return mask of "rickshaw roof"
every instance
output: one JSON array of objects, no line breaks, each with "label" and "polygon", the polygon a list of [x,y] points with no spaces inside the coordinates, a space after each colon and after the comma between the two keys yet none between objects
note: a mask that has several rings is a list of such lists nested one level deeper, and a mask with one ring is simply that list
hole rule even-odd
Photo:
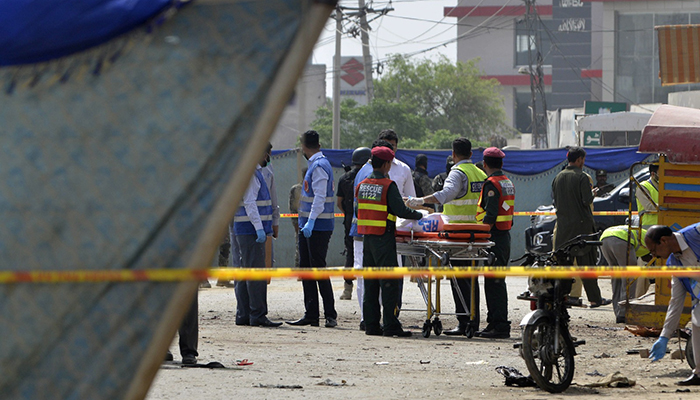
[{"label": "rickshaw roof", "polygon": [[700,164],[700,109],[697,109],[667,105],[662,105],[653,114],[643,131],[639,147],[639,153],[662,153],[666,155],[669,162],[685,164]]}]

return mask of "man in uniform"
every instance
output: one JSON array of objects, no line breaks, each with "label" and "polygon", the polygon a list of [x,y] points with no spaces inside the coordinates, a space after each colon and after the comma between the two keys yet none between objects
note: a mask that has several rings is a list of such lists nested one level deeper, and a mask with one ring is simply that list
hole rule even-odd
[{"label": "man in uniform", "polygon": [[415,159],[415,168],[413,175],[414,184],[416,191],[416,196],[421,197],[427,196],[433,193],[434,191],[432,187],[432,181],[429,176],[427,171],[428,163],[428,157],[424,154],[418,154]]},{"label": "man in uniform", "polygon": [[[352,168],[340,177],[338,184],[337,199],[337,206],[344,214],[344,218],[343,222],[345,230],[344,242],[345,246],[345,268],[352,268],[354,260],[354,240],[350,233],[354,212],[354,181],[357,174],[361,167],[369,161],[371,149],[364,147],[359,147],[353,151],[352,158]],[[353,287],[353,278],[349,277],[344,279],[344,290],[340,297],[341,300],[351,300]]]},{"label": "man in uniform", "polygon": [[[373,147],[371,163],[374,172],[359,184],[356,190],[357,200],[357,222],[358,232],[363,235],[363,267],[395,266],[397,258],[395,232],[396,228],[395,223],[397,217],[419,220],[422,216],[421,213],[406,207],[395,182],[387,178],[395,154],[391,149],[381,146]],[[367,335],[377,335],[406,337],[411,336],[412,332],[403,330],[399,321],[394,312],[398,303],[400,277],[389,279],[365,279],[363,309]],[[383,330],[380,324],[380,288],[384,311],[383,316]]]},{"label": "man in uniform", "polygon": [[[672,291],[662,332],[658,340],[654,343],[649,358],[653,361],[659,360],[665,356],[668,341],[678,328],[680,319],[684,306],[686,294],[690,294],[693,306],[691,311],[692,339],[693,355],[696,366],[691,377],[676,383],[683,386],[700,385],[700,307],[697,306],[700,301],[700,286],[696,278],[679,277],[673,276],[672,281]],[[675,233],[667,226],[655,225],[649,228],[645,237],[645,244],[653,256],[661,258],[668,258],[666,264],[670,266],[695,266],[700,265],[700,223],[695,223]]]},{"label": "man in uniform", "polygon": [[[590,177],[582,171],[585,161],[586,153],[584,149],[579,147],[571,147],[567,154],[568,166],[557,175],[552,184],[552,190],[557,219],[555,228],[554,243],[555,249],[558,249],[569,240],[581,234],[596,233],[591,206],[594,196]],[[592,308],[610,304],[610,300],[602,298],[596,278],[581,279]],[[596,265],[595,247],[591,246],[585,250],[585,254],[576,257],[577,265],[584,266]]]},{"label": "man in uniform", "polygon": [[[352,222],[350,234],[353,238],[354,243],[353,248],[354,252],[353,265],[355,269],[363,269],[363,254],[364,250],[363,243],[363,235],[358,232],[356,212],[354,212],[355,217]],[[357,204],[357,198],[355,189],[361,182],[372,174],[373,170],[371,163],[367,162],[359,170],[354,180],[353,196],[355,205]],[[356,288],[360,311],[360,330],[365,331],[365,324],[363,315],[364,281],[364,277],[357,277],[357,288]],[[384,140],[377,139],[372,144],[372,150],[376,147],[380,146],[393,150],[392,144]],[[392,161],[392,169],[395,164]]]},{"label": "man in uniform", "polygon": [[[299,219],[300,232],[299,244],[300,268],[325,268],[327,251],[334,225],[334,181],[332,167],[320,149],[319,135],[316,131],[310,130],[301,135],[301,149],[308,162],[308,169],[303,182],[302,195],[300,204]],[[302,326],[306,325],[319,326],[319,292],[323,300],[325,321],[325,326],[329,328],[337,326],[337,313],[334,306],[333,290],[330,279],[314,280],[302,279],[304,297],[305,313],[303,317],[295,321],[287,321],[291,325]]]},{"label": "man in uniform", "polygon": [[[641,190],[637,190],[636,197],[637,207],[640,217],[640,226],[647,228],[658,223],[658,216],[655,212],[657,211],[655,204],[658,205],[658,192],[659,176],[658,174],[659,164],[653,164],[649,166],[650,178],[639,184],[650,194],[651,199],[644,194]],[[654,212],[653,214],[646,212]]]},{"label": "man in uniform", "polygon": [[[446,159],[446,168],[445,172],[440,173],[434,177],[432,183],[433,193],[437,192],[442,190],[446,179],[451,169],[455,164],[453,159],[450,154]],[[434,204],[436,212],[442,212],[444,207],[440,204]]]},{"label": "man in uniform", "polygon": [[[448,218],[450,223],[476,223],[477,206],[483,182],[487,178],[486,174],[471,162],[471,142],[466,138],[462,137],[454,140],[452,144],[452,156],[455,163],[446,179],[442,190],[436,192],[429,196],[421,198],[409,198],[408,206],[415,207],[425,204],[444,204],[444,213]],[[459,323],[456,328],[443,332],[448,335],[465,335],[469,320],[468,311],[464,306],[470,308],[471,278],[458,278],[451,281],[453,296],[456,307],[457,318]],[[479,319],[479,308],[476,302],[472,328],[474,332],[478,331]],[[453,261],[453,265],[471,265],[471,261]],[[478,285],[474,285],[475,299],[479,299],[478,290]],[[460,299],[466,300],[464,305]]]},{"label": "man in uniform", "polygon": [[609,193],[614,187],[614,185],[607,183],[607,175],[606,171],[601,169],[596,171],[596,183],[593,188],[594,189],[595,197],[603,197]]},{"label": "man in uniform", "polygon": [[[609,266],[625,266],[637,264],[637,257],[648,260],[650,260],[649,250],[646,248],[642,239],[646,234],[646,230],[640,231],[633,228],[631,236],[627,225],[608,227],[601,235],[600,239],[602,242],[601,250],[603,255]],[[619,306],[619,302],[624,299],[628,286],[631,297],[635,297],[636,287],[638,283],[639,279],[624,278],[612,278],[611,281],[613,295],[612,300],[613,309],[616,317],[616,323],[625,323],[625,318],[626,309]],[[628,254],[628,246],[632,250]]]},{"label": "man in uniform", "polygon": [[[241,258],[241,263],[244,268],[265,268],[265,243],[268,235],[273,234],[273,209],[271,195],[261,169],[268,164],[267,154],[257,166],[252,179],[244,195],[242,204],[237,211],[234,218],[234,231]],[[237,302],[236,325],[244,325],[268,327],[279,327],[282,322],[272,322],[267,317],[267,280],[249,280],[245,281],[237,280],[235,284],[235,293]]]},{"label": "man in uniform", "polygon": [[[499,148],[491,147],[485,150],[483,154],[483,166],[488,176],[483,185],[477,209],[477,222],[487,224],[491,227],[491,241],[495,243],[491,250],[496,256],[495,266],[507,266],[510,258],[510,231],[513,221],[515,194],[514,186],[501,169],[505,155]],[[484,289],[488,311],[487,318],[487,327],[482,331],[476,332],[475,336],[486,338],[510,338],[510,321],[508,321],[508,297],[505,278],[484,278]]]}]

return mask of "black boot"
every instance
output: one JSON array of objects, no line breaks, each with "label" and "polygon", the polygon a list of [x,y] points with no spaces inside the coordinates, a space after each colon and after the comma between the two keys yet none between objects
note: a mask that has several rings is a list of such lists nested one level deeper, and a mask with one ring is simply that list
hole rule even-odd
[{"label": "black boot", "polygon": [[466,329],[468,325],[468,322],[464,322],[460,321],[457,327],[453,329],[444,331],[443,333],[447,335],[465,335],[466,333]]}]

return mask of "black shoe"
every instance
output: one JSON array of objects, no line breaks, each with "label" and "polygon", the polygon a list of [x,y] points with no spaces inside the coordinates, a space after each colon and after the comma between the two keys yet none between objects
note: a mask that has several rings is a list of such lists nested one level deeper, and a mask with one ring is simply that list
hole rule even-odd
[{"label": "black shoe", "polygon": [[193,365],[197,363],[197,359],[195,356],[191,355],[186,355],[188,356],[183,356],[182,360],[182,364],[185,365]]},{"label": "black shoe", "polygon": [[375,336],[382,336],[383,334],[383,330],[381,329],[367,329],[365,332],[366,335]]},{"label": "black shoe", "polygon": [[509,331],[499,331],[495,329],[486,329],[486,330],[479,332],[475,333],[475,336],[482,337],[480,338],[497,339],[501,339],[510,338],[510,334]]},{"label": "black shoe", "polygon": [[305,317],[295,321],[286,321],[287,324],[295,326],[304,326],[309,325],[317,327],[319,326],[319,320],[317,319],[309,319]]},{"label": "black shoe", "polygon": [[235,323],[235,325],[240,326],[250,326],[249,320],[236,320]]},{"label": "black shoe", "polygon": [[682,386],[695,386],[700,385],[700,376],[693,374],[690,377],[684,380],[678,382],[675,384]]},{"label": "black shoe", "polygon": [[411,331],[402,330],[398,330],[396,331],[385,331],[383,332],[383,336],[388,336],[405,337],[409,337],[413,336]]},{"label": "black shoe", "polygon": [[337,326],[337,320],[334,318],[326,318],[325,327],[329,328],[333,328]]},{"label": "black shoe", "polygon": [[601,302],[600,303],[590,302],[589,308],[596,308],[602,306],[608,305],[612,303],[612,300],[603,298],[601,298]]},{"label": "black shoe", "polygon": [[364,321],[361,321],[359,326],[361,331],[365,331],[366,330],[366,326]]},{"label": "black shoe", "polygon": [[174,359],[173,354],[169,351],[168,351],[164,359],[164,361],[173,361]]},{"label": "black shoe", "polygon": [[623,314],[623,316],[617,316],[616,319],[616,323],[622,323],[622,324],[626,323],[626,318]]},{"label": "black shoe", "polygon": [[251,326],[270,327],[278,327],[282,325],[282,322],[274,322],[266,318],[260,322],[256,323],[252,323],[250,324]]},{"label": "black shoe", "polygon": [[462,324],[460,323],[457,327],[450,330],[447,330],[443,332],[446,335],[455,335],[453,336],[460,335],[465,335],[466,333],[466,329],[467,325],[466,324]]}]

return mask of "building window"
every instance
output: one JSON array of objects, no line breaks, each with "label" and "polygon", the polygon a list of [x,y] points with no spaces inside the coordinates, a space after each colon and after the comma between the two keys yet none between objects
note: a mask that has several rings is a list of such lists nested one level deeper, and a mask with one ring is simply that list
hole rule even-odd
[{"label": "building window", "polygon": [[617,14],[617,35],[615,69],[615,101],[626,102],[633,104],[658,103],[668,103],[668,93],[683,91],[700,90],[700,84],[666,86],[662,88],[659,73],[658,38],[653,26],[666,25],[695,24],[700,23],[700,13],[685,13],[668,14]]},{"label": "building window", "polygon": [[[528,49],[528,41],[532,38],[527,31],[527,25],[525,20],[516,20],[515,29],[515,62],[516,66],[529,66]],[[541,52],[544,60],[543,65],[551,66],[552,62],[553,50],[550,38],[550,33],[555,32],[557,29],[553,20],[541,20],[544,26],[540,25],[540,30]],[[533,50],[536,50],[534,44],[533,42]]]},{"label": "building window", "polygon": [[[531,101],[531,93],[530,88],[523,87],[515,89],[515,112],[514,125],[517,130],[522,133],[532,133],[532,114],[530,109]],[[551,87],[547,87],[545,90],[545,100],[547,104],[551,104]]]}]

